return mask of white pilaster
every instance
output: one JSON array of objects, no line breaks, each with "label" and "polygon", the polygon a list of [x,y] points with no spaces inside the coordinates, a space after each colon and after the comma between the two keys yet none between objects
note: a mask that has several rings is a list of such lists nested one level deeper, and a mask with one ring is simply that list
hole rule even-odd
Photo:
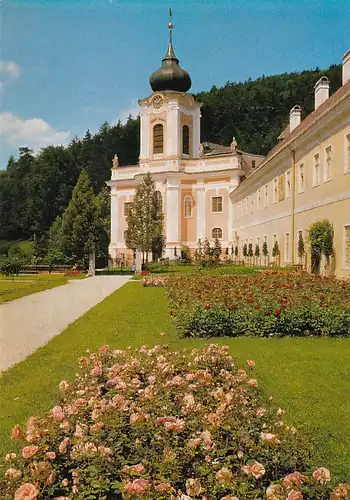
[{"label": "white pilaster", "polygon": [[201,117],[200,108],[197,108],[194,115],[193,120],[193,133],[192,154],[195,159],[199,156],[200,136],[200,119]]},{"label": "white pilaster", "polygon": [[197,200],[197,242],[201,238],[202,244],[205,237],[205,229],[206,213],[205,192],[204,181],[198,181],[196,186]]},{"label": "white pilaster", "polygon": [[118,195],[116,187],[112,186],[111,189],[111,233],[110,231],[111,236],[110,238],[109,253],[112,259],[116,258],[117,251],[118,229]]},{"label": "white pilaster", "polygon": [[239,184],[239,178],[237,177],[232,177],[229,184],[228,191],[228,228],[227,232],[228,238],[227,236],[228,244],[232,245],[234,240],[233,233],[234,233],[233,220],[233,203],[229,195],[229,193],[236,189]]},{"label": "white pilaster", "polygon": [[178,179],[168,179],[167,181],[166,200],[167,198],[166,209],[166,255],[171,258],[173,257],[173,253],[172,249],[176,246],[179,247],[180,237],[180,188]]},{"label": "white pilaster", "polygon": [[167,115],[167,144],[166,146],[167,156],[178,156],[180,152],[180,147],[179,124],[179,108],[177,104],[170,104]]},{"label": "white pilaster", "polygon": [[149,158],[149,119],[148,112],[145,110],[141,110],[140,117],[140,159],[144,159]]}]

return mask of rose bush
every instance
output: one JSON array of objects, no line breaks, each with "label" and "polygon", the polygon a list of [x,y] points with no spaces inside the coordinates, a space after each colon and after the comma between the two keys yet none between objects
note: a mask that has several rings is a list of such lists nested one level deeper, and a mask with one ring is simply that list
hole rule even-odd
[{"label": "rose bush", "polygon": [[142,347],[138,352],[113,350],[104,345],[97,354],[89,353],[79,360],[80,373],[74,383],[60,382],[62,398],[46,417],[30,417],[25,428],[15,426],[11,434],[12,439],[23,442],[22,454],[9,453],[6,457],[8,468],[0,483],[1,498],[18,500],[55,499],[130,499],[134,498],[186,500],[195,499],[302,499],[348,498],[349,488],[344,484],[332,487],[330,473],[325,467],[303,474],[308,468],[308,444],[300,432],[284,423],[282,410],[263,404],[257,392],[257,380],[253,378],[254,362],[249,359],[245,368],[238,369],[225,347],[211,345],[202,350],[171,352],[166,346]]},{"label": "rose bush", "polygon": [[219,276],[215,277],[206,275],[178,276],[171,276],[167,282],[171,313],[178,329],[183,336],[205,337],[226,336],[319,336],[350,336],[350,282],[290,272],[271,274],[262,272],[254,275],[238,276]]},{"label": "rose bush", "polygon": [[141,280],[142,285],[145,287],[162,287],[166,286],[167,279],[166,277],[156,276],[144,276]]}]

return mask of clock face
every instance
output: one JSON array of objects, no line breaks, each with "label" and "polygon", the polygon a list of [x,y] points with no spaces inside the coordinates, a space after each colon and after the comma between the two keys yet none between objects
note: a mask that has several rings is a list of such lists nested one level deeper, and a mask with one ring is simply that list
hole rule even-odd
[{"label": "clock face", "polygon": [[163,104],[163,99],[161,95],[157,95],[153,98],[152,103],[154,108],[157,109],[161,108],[161,107]]}]

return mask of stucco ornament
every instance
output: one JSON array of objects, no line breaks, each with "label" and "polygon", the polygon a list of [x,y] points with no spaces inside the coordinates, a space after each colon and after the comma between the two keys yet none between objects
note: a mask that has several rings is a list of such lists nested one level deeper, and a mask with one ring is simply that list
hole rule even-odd
[{"label": "stucco ornament", "polygon": [[234,136],[232,139],[232,141],[230,147],[232,152],[235,153],[236,153],[237,149],[237,142]]},{"label": "stucco ornament", "polygon": [[204,155],[204,147],[202,143],[199,145],[199,151],[198,149],[199,155],[200,157]]},{"label": "stucco ornament", "polygon": [[116,153],[113,159],[113,167],[114,169],[119,167],[119,159],[117,155]]},{"label": "stucco ornament", "polygon": [[161,95],[157,94],[152,100],[152,104],[155,109],[160,109],[162,107],[163,103],[163,99]]}]

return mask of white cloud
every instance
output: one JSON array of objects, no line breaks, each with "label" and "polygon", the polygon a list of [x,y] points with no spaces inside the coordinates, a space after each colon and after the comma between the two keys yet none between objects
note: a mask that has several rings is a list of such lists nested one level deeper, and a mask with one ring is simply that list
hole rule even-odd
[{"label": "white cloud", "polygon": [[140,108],[137,102],[137,99],[133,99],[129,108],[127,108],[121,111],[118,119],[120,119],[122,123],[126,123],[127,120],[130,114],[134,119],[138,116],[140,112]]},{"label": "white cloud", "polygon": [[49,145],[59,145],[66,144],[70,136],[70,131],[57,131],[45,121],[39,118],[25,119],[16,116],[9,112],[4,112],[0,114],[0,139],[6,144],[11,147],[19,147],[26,146],[32,149],[36,150]]},{"label": "white cloud", "polygon": [[19,66],[16,62],[12,61],[10,61],[0,60],[0,72],[1,78],[9,79],[13,80],[18,79],[21,73],[21,70]]}]

